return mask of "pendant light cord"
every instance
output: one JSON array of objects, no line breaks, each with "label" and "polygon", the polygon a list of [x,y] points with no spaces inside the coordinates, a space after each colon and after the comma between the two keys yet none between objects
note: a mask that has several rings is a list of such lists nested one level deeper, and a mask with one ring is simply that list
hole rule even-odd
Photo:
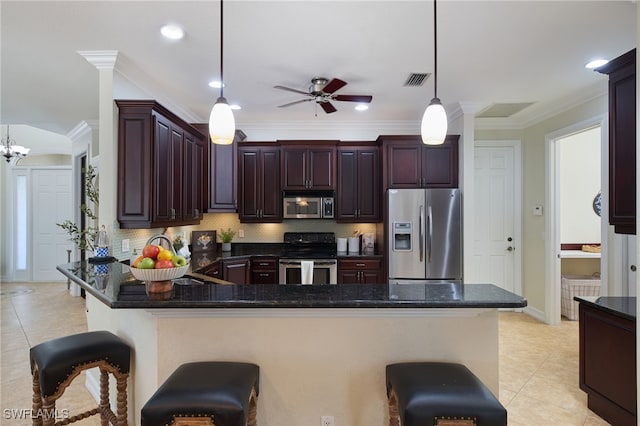
[{"label": "pendant light cord", "polygon": [[223,0],[221,0],[220,3],[220,87],[220,97],[224,98],[223,91],[224,86],[223,69]]},{"label": "pendant light cord", "polygon": [[436,12],[437,14],[436,5],[437,1],[435,0],[433,4],[434,8],[434,98],[437,98],[437,23]]}]

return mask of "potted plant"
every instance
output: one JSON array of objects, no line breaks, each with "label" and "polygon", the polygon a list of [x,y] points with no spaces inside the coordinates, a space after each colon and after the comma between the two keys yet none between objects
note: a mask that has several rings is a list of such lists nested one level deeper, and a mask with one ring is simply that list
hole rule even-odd
[{"label": "potted plant", "polygon": [[[77,248],[81,253],[81,259],[84,261],[86,250],[95,250],[95,243],[98,232],[97,226],[89,226],[82,227],[78,225],[70,220],[65,220],[64,222],[55,224],[68,232],[70,237],[69,240],[73,242]],[[87,219],[92,220],[94,225],[97,225],[97,217],[93,209],[97,210],[99,202],[99,195],[98,188],[96,183],[97,175],[94,167],[90,165],[82,171],[85,189],[85,194],[88,201],[91,202],[91,206],[84,202],[80,207],[81,213],[85,215]]]},{"label": "potted plant", "polygon": [[220,228],[220,233],[218,234],[222,243],[222,251],[230,251],[231,249],[231,242],[235,235],[235,231],[230,228],[225,229],[227,230],[221,229]]}]

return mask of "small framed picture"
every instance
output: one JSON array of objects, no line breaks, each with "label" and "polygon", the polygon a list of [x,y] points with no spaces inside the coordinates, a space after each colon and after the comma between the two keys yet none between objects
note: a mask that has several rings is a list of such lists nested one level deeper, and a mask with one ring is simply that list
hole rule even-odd
[{"label": "small framed picture", "polygon": [[192,231],[192,252],[197,252],[214,251],[216,248],[216,233],[215,229],[210,231]]}]

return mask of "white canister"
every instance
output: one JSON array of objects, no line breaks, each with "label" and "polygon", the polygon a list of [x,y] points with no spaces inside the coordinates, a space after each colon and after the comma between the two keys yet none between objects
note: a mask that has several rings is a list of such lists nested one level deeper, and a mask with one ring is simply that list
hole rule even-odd
[{"label": "white canister", "polygon": [[337,251],[340,252],[347,252],[347,238],[337,238]]},{"label": "white canister", "polygon": [[349,237],[348,240],[348,252],[354,254],[360,253],[359,252],[360,238],[358,237]]}]

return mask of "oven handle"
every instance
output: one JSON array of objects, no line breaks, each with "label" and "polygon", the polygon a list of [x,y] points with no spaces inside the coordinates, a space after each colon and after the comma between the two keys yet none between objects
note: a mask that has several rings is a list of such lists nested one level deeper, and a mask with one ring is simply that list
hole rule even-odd
[{"label": "oven handle", "polygon": [[[314,266],[330,266],[337,265],[337,261],[314,261]],[[302,261],[294,261],[296,260],[291,261],[287,260],[287,261],[280,260],[279,264],[284,265],[300,266]]]}]

